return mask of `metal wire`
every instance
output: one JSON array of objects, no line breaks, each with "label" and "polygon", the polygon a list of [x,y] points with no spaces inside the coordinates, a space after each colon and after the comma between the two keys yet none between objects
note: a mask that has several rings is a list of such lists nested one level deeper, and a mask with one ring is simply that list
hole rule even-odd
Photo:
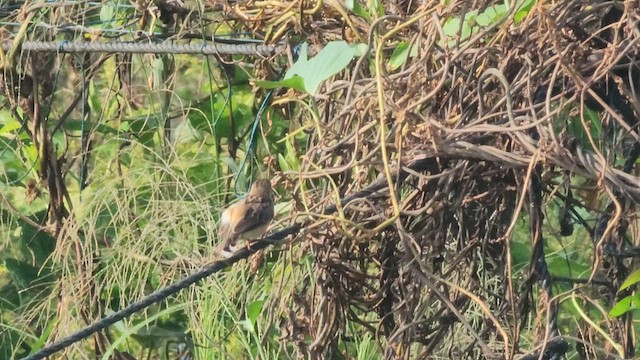
[{"label": "metal wire", "polygon": [[[238,55],[256,55],[269,56],[277,53],[283,51],[284,45],[240,44],[179,44],[170,42],[154,43],[112,42],[100,43],[102,42],[71,42],[65,41],[59,42],[47,41],[43,42],[37,41],[25,41],[19,44],[23,50],[42,52],[76,53],[89,52],[118,53],[146,53],[169,54],[196,54],[211,55],[215,54]],[[6,41],[1,44],[3,50],[7,51],[14,45],[12,41]]]}]

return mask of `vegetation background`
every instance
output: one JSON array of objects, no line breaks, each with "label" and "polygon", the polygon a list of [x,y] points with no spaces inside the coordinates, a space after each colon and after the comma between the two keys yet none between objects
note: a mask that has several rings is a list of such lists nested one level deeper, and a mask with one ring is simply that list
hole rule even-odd
[{"label": "vegetation background", "polygon": [[[638,175],[640,94],[640,11],[637,1],[444,0],[208,1],[194,0],[0,1],[0,68],[0,247],[0,358],[21,358],[193,272],[210,259],[221,209],[246,192],[252,180],[263,175],[277,179],[278,205],[273,230],[301,223],[301,231],[254,257],[235,265],[53,356],[74,359],[321,359],[422,359],[426,358],[613,359],[634,357],[637,346],[636,296],[640,186]],[[26,41],[66,43],[206,43],[217,42],[276,44],[272,55],[217,55],[35,52],[26,50]],[[324,211],[337,202],[336,212]]]}]

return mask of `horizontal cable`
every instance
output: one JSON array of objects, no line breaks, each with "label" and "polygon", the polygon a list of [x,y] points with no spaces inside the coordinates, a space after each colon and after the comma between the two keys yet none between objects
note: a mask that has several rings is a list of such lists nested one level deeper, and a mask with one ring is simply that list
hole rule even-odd
[{"label": "horizontal cable", "polygon": [[[173,54],[195,54],[212,55],[216,54],[235,55],[256,55],[269,56],[274,54],[283,50],[285,46],[279,45],[247,44],[180,44],[168,42],[156,43],[114,42],[75,42],[65,41],[59,42],[47,41],[43,42],[37,41],[25,41],[20,44],[23,50],[41,52],[79,53],[86,52],[121,53],[140,53]],[[6,41],[1,44],[3,51],[8,51],[13,45],[13,41]]]}]

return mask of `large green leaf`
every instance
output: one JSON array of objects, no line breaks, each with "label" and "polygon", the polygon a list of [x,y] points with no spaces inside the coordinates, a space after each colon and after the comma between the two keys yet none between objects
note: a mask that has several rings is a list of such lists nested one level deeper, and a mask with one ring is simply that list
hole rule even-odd
[{"label": "large green leaf", "polygon": [[256,85],[266,88],[272,88],[280,86],[285,87],[292,87],[299,90],[303,90],[314,96],[323,82],[346,68],[355,56],[363,56],[367,46],[363,44],[357,44],[351,45],[344,41],[334,41],[329,43],[314,57],[310,59],[308,57],[308,44],[304,43],[301,48],[299,58],[287,72],[283,80],[278,82],[260,81],[256,81]]},{"label": "large green leaf", "polygon": [[628,276],[620,287],[619,291],[623,290],[639,282],[640,282],[640,269],[638,269],[634,271]]},{"label": "large green leaf", "polygon": [[626,297],[617,302],[615,306],[609,311],[609,317],[617,317],[622,315],[630,311],[638,309],[640,304],[640,293],[635,295]]}]

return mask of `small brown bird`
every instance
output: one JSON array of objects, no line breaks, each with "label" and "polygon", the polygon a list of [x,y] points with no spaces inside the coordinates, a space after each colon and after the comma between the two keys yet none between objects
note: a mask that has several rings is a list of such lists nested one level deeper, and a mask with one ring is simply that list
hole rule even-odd
[{"label": "small brown bird", "polygon": [[237,240],[245,240],[249,242],[257,240],[265,233],[274,217],[274,207],[273,192],[270,181],[266,179],[258,179],[252,185],[249,195],[229,207],[223,212],[221,216],[219,232],[223,241],[218,245],[218,250],[221,255],[227,257],[236,249]]}]

